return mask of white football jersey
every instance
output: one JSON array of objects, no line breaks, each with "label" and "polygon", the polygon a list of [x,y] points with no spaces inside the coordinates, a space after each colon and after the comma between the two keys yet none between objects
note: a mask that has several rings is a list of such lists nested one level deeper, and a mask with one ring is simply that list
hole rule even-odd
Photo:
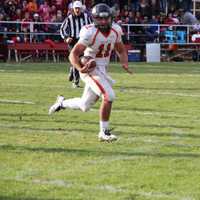
[{"label": "white football jersey", "polygon": [[113,23],[109,33],[106,34],[97,29],[94,24],[91,24],[83,26],[80,32],[80,37],[79,42],[87,46],[86,50],[84,51],[84,55],[86,56],[90,56],[96,59],[97,67],[101,68],[103,67],[107,67],[109,63],[112,50],[113,50],[115,43],[121,42],[122,38],[121,37],[123,33],[121,28],[118,24],[114,23]]}]

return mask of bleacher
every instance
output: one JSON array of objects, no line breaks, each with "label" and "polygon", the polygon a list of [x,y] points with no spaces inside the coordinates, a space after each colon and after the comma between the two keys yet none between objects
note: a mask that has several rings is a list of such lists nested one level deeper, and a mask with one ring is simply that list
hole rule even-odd
[{"label": "bleacher", "polygon": [[66,43],[57,43],[50,40],[45,42],[39,43],[18,43],[8,44],[8,62],[12,61],[11,60],[12,54],[14,57],[16,62],[21,62],[29,59],[36,60],[41,60],[41,58],[45,58],[45,62],[46,60],[48,62],[50,57],[52,58],[53,62],[59,62],[61,55],[64,59],[67,57],[68,53],[68,47]]}]

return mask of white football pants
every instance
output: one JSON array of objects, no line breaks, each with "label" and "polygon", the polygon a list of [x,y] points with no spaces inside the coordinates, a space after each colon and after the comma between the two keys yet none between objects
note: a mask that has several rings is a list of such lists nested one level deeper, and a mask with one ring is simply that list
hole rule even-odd
[{"label": "white football pants", "polygon": [[62,105],[66,108],[76,109],[80,109],[84,112],[88,111],[95,102],[97,101],[98,97],[102,97],[103,101],[108,101],[112,102],[115,98],[115,94],[112,88],[112,86],[114,82],[108,75],[103,73],[96,69],[90,74],[86,74],[80,73],[81,78],[85,84],[85,86],[83,94],[81,98],[75,98],[64,100]]}]

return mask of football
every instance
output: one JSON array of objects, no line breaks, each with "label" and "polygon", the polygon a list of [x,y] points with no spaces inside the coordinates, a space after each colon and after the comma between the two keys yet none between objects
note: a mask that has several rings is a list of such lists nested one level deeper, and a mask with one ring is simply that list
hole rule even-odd
[{"label": "football", "polygon": [[93,69],[97,66],[96,65],[95,59],[89,56],[82,56],[80,59],[80,63],[83,68],[85,65],[88,65],[88,69]]}]

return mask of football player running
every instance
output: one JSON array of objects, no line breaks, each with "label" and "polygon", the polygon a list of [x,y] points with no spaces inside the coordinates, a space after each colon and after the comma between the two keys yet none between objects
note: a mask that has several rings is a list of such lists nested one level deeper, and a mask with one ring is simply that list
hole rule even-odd
[{"label": "football player running", "polygon": [[[109,128],[109,121],[112,107],[112,103],[115,98],[115,94],[112,87],[114,81],[107,73],[107,68],[110,61],[111,52],[114,48],[119,58],[120,62],[122,66],[128,73],[132,73],[128,67],[128,61],[127,52],[122,41],[121,37],[123,33],[121,27],[112,21],[112,13],[110,7],[105,4],[101,3],[93,7],[92,12],[93,24],[87,25],[83,27],[80,32],[80,39],[70,52],[69,59],[72,65],[76,67],[77,70],[79,70],[81,78],[85,84],[84,93],[83,91],[82,97],[78,98],[66,99],[62,96],[58,96],[56,102],[51,106],[49,110],[49,115],[62,109],[79,109],[84,112],[88,111],[95,102],[101,97],[102,101],[99,112],[100,118],[100,130],[98,135],[99,141],[113,141],[117,139],[117,136],[113,134]],[[87,64],[85,66],[81,66],[79,57],[84,54],[84,56],[89,56],[95,59],[96,63],[96,67],[92,70],[90,68]]]}]

